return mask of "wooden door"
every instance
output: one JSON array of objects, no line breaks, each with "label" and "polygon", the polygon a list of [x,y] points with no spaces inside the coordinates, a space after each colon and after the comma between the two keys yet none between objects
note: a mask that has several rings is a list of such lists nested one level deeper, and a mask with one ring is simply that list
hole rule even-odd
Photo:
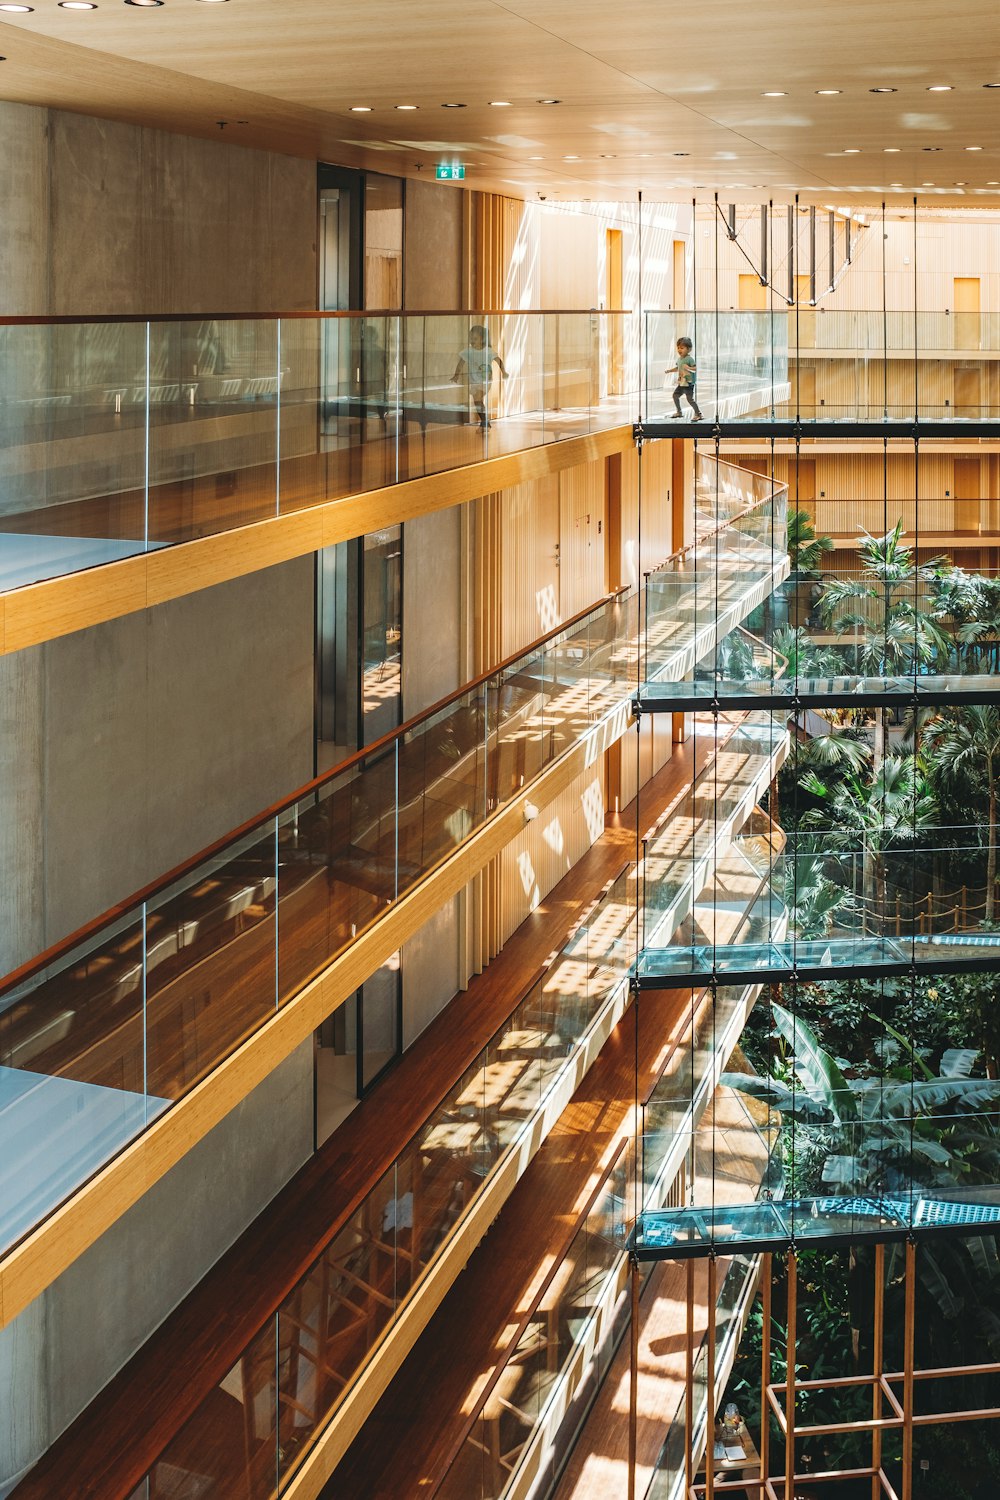
[{"label": "wooden door", "polygon": [[980,279],[976,277],[954,277],[954,348],[962,350],[980,349]]},{"label": "wooden door", "polygon": [[672,269],[673,279],[672,292],[673,296],[672,307],[676,310],[685,309],[686,303],[686,241],[674,239],[673,244],[673,264]]},{"label": "wooden door", "polygon": [[740,273],[738,279],[738,305],[740,310],[766,311],[768,306],[768,288],[761,284],[759,277],[751,273]]},{"label": "wooden door", "polygon": [[560,516],[560,599],[562,618],[566,619],[600,599],[605,591],[605,465],[598,460],[559,474]]},{"label": "wooden door", "polygon": [[962,534],[978,534],[980,530],[981,465],[978,458],[955,459],[954,468],[954,530]]},{"label": "wooden door", "polygon": [[965,417],[974,418],[981,416],[982,398],[982,368],[978,365],[956,363],[953,368],[953,405],[957,413]]},{"label": "wooden door", "polygon": [[[605,309],[621,311],[623,305],[622,244],[622,230],[608,229],[606,233],[606,270]],[[608,324],[608,395],[619,395],[623,393],[623,339],[622,318],[611,317],[606,320]]]},{"label": "wooden door", "polygon": [[816,460],[812,458],[804,458],[800,456],[796,463],[793,459],[789,466],[789,507],[806,511],[815,519],[816,507]]}]

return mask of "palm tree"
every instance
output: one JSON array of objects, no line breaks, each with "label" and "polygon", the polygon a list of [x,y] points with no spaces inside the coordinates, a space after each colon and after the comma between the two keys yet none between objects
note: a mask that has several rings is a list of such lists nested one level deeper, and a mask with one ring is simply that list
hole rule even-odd
[{"label": "palm tree", "polygon": [[860,848],[862,855],[862,890],[868,910],[876,905],[884,874],[884,855],[889,848],[912,841],[918,831],[934,826],[938,816],[937,806],[914,757],[889,754],[868,778],[848,769],[833,786],[822,780],[812,768],[801,778],[802,788],[826,804],[822,809],[810,809],[800,821],[803,828],[822,829],[830,848],[852,850]]},{"label": "palm tree", "polygon": [[825,859],[818,840],[800,836],[795,838],[793,855],[785,860],[784,899],[790,921],[798,938],[805,940],[814,940],[827,936],[836,913],[852,902],[850,894],[843,884],[829,879],[825,872]]},{"label": "palm tree", "polygon": [[[859,662],[871,675],[886,676],[926,665],[939,658],[948,663],[953,641],[936,616],[933,608],[918,603],[918,591],[924,587],[933,589],[947,564],[939,557],[926,564],[916,564],[912,549],[904,544],[902,519],[881,539],[866,534],[858,552],[863,566],[861,576],[827,581],[819,606],[822,617],[840,634],[857,631],[862,637]],[[854,601],[872,601],[877,607],[875,628],[865,612],[846,613],[834,620],[834,615],[842,605]]]},{"label": "palm tree", "polygon": [[834,543],[829,536],[817,534],[812,519],[806,511],[797,509],[790,512],[787,519],[787,546],[792,572],[802,577],[817,577],[824,554],[832,550]]},{"label": "palm tree", "polygon": [[941,574],[936,582],[933,593],[933,611],[937,619],[949,619],[953,624],[956,653],[961,668],[971,671],[997,671],[1000,666],[1000,579],[967,573],[959,567],[952,567]]},{"label": "palm tree", "polygon": [[988,795],[988,843],[985,920],[988,924],[994,920],[998,835],[998,779],[1000,775],[1000,708],[992,705],[961,705],[946,709],[924,729],[924,754],[935,774],[946,780],[966,771],[980,769],[985,773]]}]

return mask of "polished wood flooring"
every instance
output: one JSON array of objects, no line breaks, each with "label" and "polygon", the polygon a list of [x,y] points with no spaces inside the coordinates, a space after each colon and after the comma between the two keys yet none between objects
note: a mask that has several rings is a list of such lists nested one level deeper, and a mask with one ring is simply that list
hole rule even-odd
[{"label": "polished wood flooring", "polygon": [[[248,1496],[243,1458],[246,1435],[225,1383],[242,1359],[274,1353],[274,1311],[288,1299],[452,1085],[472,1063],[525,988],[562,947],[581,910],[636,852],[636,807],[610,822],[604,835],[527,920],[462,998],[460,1028],[448,1008],[432,1023],[382,1083],[366,1099],[47,1454],[15,1491],[16,1500],[46,1500],[70,1493],[82,1500],[126,1500],[165,1449],[200,1473],[218,1473],[216,1495]],[[710,751],[706,743],[678,748],[674,758],[643,791],[639,813],[641,826],[647,827],[689,781]],[[584,1109],[587,1117],[603,1114],[599,1104]],[[622,1060],[620,1037],[611,1051]],[[233,1446],[241,1458],[234,1474]]]}]

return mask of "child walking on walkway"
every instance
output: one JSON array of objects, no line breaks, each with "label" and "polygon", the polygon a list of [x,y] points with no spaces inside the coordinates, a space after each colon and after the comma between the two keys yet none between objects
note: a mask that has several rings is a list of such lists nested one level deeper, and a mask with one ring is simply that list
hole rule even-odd
[{"label": "child walking on walkway", "polygon": [[693,347],[692,340],[686,336],[680,336],[676,342],[677,358],[676,366],[667,371],[667,375],[676,373],[677,384],[673,392],[673,398],[676,409],[674,419],[680,419],[683,415],[681,408],[681,395],[685,396],[693,411],[695,419],[699,421],[704,420],[695,397],[695,385],[697,369],[692,351]]}]

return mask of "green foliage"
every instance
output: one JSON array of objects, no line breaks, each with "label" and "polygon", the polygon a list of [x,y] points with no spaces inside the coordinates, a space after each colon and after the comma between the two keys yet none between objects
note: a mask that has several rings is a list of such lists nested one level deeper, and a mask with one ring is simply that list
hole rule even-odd
[{"label": "green foliage", "polygon": [[787,521],[787,544],[792,570],[804,576],[817,575],[824,555],[833,549],[833,541],[829,536],[817,534],[812,519],[806,511],[796,509],[789,513]]}]

